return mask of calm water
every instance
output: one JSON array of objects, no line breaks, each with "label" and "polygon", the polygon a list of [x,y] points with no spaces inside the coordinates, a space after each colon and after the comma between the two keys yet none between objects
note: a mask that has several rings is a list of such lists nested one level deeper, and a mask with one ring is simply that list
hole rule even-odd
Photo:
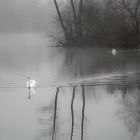
[{"label": "calm water", "polygon": [[[56,88],[59,85],[64,85],[59,90],[57,102],[55,133],[56,140],[65,140],[70,139],[71,133],[71,125],[72,121],[71,112],[71,104],[73,92],[73,86],[67,87],[68,84],[76,83],[75,96],[73,104],[74,121],[73,134],[73,140],[79,140],[81,137],[81,124],[82,118],[83,92],[80,83],[84,83],[85,85],[84,92],[85,90],[85,102],[84,123],[83,136],[84,140],[139,140],[140,136],[140,84],[139,80],[140,76],[139,71],[139,52],[135,51],[129,52],[119,52],[114,58],[111,54],[109,49],[100,49],[73,48],[68,51],[60,48],[55,48],[49,47],[50,41],[49,39],[42,35],[30,34],[12,34],[0,35],[0,116],[0,140],[48,140],[52,139],[52,133],[54,121],[54,112]],[[30,76],[37,81],[37,87],[35,90],[35,94],[31,94],[31,100],[28,99],[28,90],[25,88],[27,77]]]}]

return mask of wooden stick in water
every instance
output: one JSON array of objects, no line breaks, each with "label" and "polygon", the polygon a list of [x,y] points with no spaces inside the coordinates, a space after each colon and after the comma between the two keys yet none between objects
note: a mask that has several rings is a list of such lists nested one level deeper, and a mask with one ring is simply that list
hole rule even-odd
[{"label": "wooden stick in water", "polygon": [[59,86],[56,91],[55,100],[54,114],[53,126],[52,135],[52,140],[54,140],[55,133],[56,123],[56,119],[57,115],[56,117],[57,113],[57,103],[59,90]]},{"label": "wooden stick in water", "polygon": [[83,140],[84,128],[84,124],[85,110],[85,88],[83,84],[82,87],[82,97],[83,101],[82,110],[82,116],[81,129],[81,140]]},{"label": "wooden stick in water", "polygon": [[72,120],[71,127],[71,131],[70,140],[74,139],[73,138],[73,134],[74,124],[74,111],[73,106],[75,95],[76,86],[73,87],[73,92],[71,102],[71,114]]}]

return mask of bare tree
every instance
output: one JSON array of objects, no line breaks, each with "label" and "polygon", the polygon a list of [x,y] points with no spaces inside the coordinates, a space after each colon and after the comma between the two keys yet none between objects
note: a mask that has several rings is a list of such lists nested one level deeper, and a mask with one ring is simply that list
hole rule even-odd
[{"label": "bare tree", "polygon": [[140,0],[138,0],[132,1],[134,2],[130,4],[130,1],[126,0],[122,0],[122,4],[126,11],[129,13],[132,23],[135,33],[138,34],[139,33],[140,23],[140,17],[139,12],[140,4]]},{"label": "bare tree", "polygon": [[71,4],[73,13],[73,19],[74,21],[76,31],[77,29],[77,16],[75,7],[74,2],[75,1],[71,0]]},{"label": "bare tree", "polygon": [[94,45],[108,46],[113,47],[115,44],[115,47],[118,46],[122,45],[124,47],[135,47],[140,44],[139,38],[140,36],[140,0],[115,0],[117,1],[111,0],[104,0],[100,1],[92,0],[69,0],[66,4],[65,2],[62,9],[60,13],[60,8],[57,0],[54,0],[55,5],[62,31],[63,36],[64,44],[69,46],[73,45],[77,46],[86,45]]},{"label": "bare tree", "polygon": [[68,38],[68,32],[64,24],[64,21],[63,21],[61,13],[58,5],[57,0],[54,0],[54,2],[56,9],[59,20],[60,23],[65,35],[66,40],[68,40],[69,36]]},{"label": "bare tree", "polygon": [[82,20],[83,8],[83,0],[80,0],[79,7],[79,14],[78,12],[79,16],[78,22],[79,21],[78,23],[79,25],[79,39],[82,40],[83,36],[82,24]]}]

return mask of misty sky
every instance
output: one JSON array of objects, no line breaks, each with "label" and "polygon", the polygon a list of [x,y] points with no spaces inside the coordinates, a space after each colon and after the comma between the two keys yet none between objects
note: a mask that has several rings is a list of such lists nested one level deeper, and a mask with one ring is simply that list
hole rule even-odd
[{"label": "misty sky", "polygon": [[53,2],[52,0],[0,0],[0,33],[22,32],[43,32],[48,30],[52,25],[52,23],[54,16],[56,13]]}]

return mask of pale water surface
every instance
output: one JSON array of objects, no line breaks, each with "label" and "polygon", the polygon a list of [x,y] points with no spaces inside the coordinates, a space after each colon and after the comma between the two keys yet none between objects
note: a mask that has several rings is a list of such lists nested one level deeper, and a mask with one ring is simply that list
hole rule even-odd
[{"label": "pale water surface", "polygon": [[[136,51],[125,53],[121,52],[115,57],[112,56],[108,49],[85,49],[73,48],[68,51],[61,48],[50,47],[51,41],[43,35],[33,34],[1,34],[0,37],[0,140],[50,140],[52,136],[54,111],[54,102],[57,85],[63,85],[66,87],[61,87],[59,91],[57,103],[56,126],[56,140],[66,140],[70,139],[71,129],[71,102],[73,90],[72,86],[68,87],[69,83],[75,83],[79,86],[76,87],[74,102],[74,119],[75,117],[74,125],[73,140],[79,140],[81,136],[82,100],[82,88],[79,83],[85,83],[85,106],[84,129],[83,135],[85,140],[139,140],[140,136],[140,86],[139,77],[140,79],[139,70],[139,53]],[[27,76],[30,76],[37,81],[36,94],[31,94],[31,98],[29,101],[27,89],[25,88],[26,84]],[[95,72],[91,75],[92,71]]]}]

